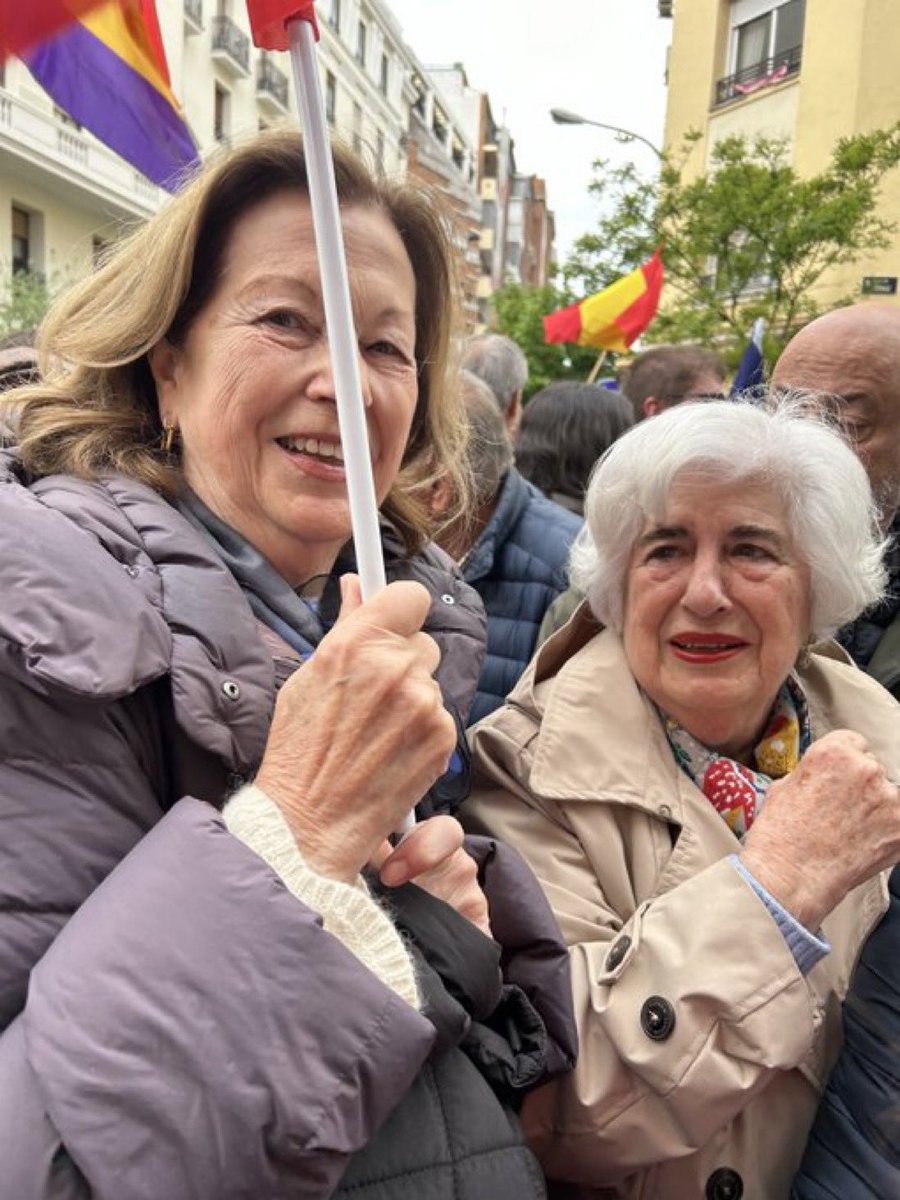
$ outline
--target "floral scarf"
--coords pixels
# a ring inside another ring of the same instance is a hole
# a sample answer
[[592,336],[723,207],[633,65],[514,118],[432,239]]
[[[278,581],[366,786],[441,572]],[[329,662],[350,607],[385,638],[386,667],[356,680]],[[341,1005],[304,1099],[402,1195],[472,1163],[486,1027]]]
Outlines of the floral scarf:
[[706,748],[671,718],[661,714],[666,734],[678,764],[708,798],[739,840],[746,835],[761,807],[772,780],[786,775],[792,771],[810,744],[811,736],[808,709],[804,695],[797,679],[790,675],[778,694],[761,738],[754,751],[755,770]]

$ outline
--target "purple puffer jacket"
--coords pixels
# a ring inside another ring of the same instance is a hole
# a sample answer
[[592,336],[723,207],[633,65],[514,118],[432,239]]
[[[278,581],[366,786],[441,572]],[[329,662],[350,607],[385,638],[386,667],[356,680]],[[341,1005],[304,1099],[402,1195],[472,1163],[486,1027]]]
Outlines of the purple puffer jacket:
[[[0,453],[0,1038],[0,1200],[182,1200],[255,1200],[328,1196],[355,1150],[365,1144],[417,1075],[434,1042],[434,1026],[375,978],[281,884],[261,859],[228,833],[215,807],[237,777],[252,773],[262,754],[274,700],[273,664],[239,588],[214,553],[174,509],[148,488],[117,476],[99,484],[58,476],[28,484],[13,453]],[[465,615],[468,590],[461,582],[458,604],[443,608],[445,647],[469,645],[470,679],[459,683],[473,692],[480,662]]]

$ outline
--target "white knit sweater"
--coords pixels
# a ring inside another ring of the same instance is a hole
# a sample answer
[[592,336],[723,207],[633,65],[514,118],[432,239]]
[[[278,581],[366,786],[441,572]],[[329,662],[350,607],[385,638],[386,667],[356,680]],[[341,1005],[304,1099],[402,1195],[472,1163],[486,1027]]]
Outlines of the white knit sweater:
[[413,963],[400,935],[388,915],[370,894],[361,876],[351,885],[319,874],[307,864],[280,810],[265,792],[254,784],[248,784],[235,793],[224,806],[223,815],[228,830],[265,861],[295,897],[322,917],[324,928],[343,943],[364,965],[411,1005],[418,1008],[420,1004]]

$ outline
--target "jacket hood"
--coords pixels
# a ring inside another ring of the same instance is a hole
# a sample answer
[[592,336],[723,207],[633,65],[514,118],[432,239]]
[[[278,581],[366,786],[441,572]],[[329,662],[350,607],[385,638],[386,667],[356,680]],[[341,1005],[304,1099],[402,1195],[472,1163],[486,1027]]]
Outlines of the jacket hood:
[[170,680],[177,722],[197,744],[241,768],[259,761],[275,692],[272,661],[257,635],[254,617],[229,572],[172,506],[149,487],[117,475],[93,482],[64,475],[30,480],[14,450],[0,453],[0,555],[7,583],[0,612],[0,669],[30,687],[98,703],[121,698],[166,675]]

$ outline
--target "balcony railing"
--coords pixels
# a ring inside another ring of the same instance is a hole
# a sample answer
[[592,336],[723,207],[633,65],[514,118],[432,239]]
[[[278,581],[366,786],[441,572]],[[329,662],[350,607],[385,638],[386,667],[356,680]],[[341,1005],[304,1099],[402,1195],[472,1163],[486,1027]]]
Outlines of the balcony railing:
[[188,31],[192,33],[197,33],[201,32],[203,27],[202,16],[203,0],[184,0],[184,24]]
[[213,18],[212,33],[212,49],[214,56],[227,65],[238,68],[240,73],[248,75],[250,71],[250,45],[249,38],[229,16],[217,16]]
[[6,91],[0,91],[0,144],[5,152],[31,173],[38,172],[42,188],[58,188],[61,180],[75,202],[84,208],[120,218],[146,217],[160,207],[164,193],[103,144],[63,124],[46,109],[34,105]]
[[752,65],[734,74],[717,81],[715,93],[715,106],[723,105],[747,96],[799,73],[803,47],[797,46]]
[[262,99],[273,100],[277,106],[284,110],[288,105],[288,77],[267,58],[263,57],[259,60],[257,68],[257,94]]

